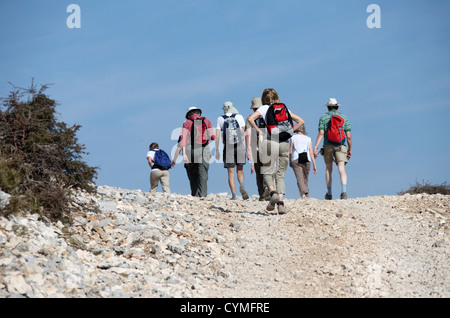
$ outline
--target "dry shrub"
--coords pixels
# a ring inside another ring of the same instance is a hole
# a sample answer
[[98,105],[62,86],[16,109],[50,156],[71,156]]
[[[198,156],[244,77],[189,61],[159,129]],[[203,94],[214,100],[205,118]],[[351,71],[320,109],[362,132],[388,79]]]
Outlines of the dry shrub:
[[38,213],[53,220],[65,220],[71,201],[71,189],[83,189],[89,192],[94,192],[93,180],[97,177],[97,168],[88,166],[83,160],[83,155],[87,155],[84,145],[79,144],[75,134],[82,126],[76,125],[69,127],[64,123],[57,120],[55,108],[57,103],[43,92],[48,89],[48,85],[42,85],[38,90],[32,81],[31,88],[21,88],[15,87],[8,97],[1,98],[0,113],[0,190],[12,195],[10,204],[1,212],[5,214],[20,212]]
[[422,184],[416,181],[416,184],[411,186],[408,190],[399,192],[398,194],[401,195],[408,193],[409,194],[420,194],[424,193],[429,194],[440,194],[449,195],[450,193],[450,186],[445,182],[439,185],[433,185],[428,182],[422,181]]

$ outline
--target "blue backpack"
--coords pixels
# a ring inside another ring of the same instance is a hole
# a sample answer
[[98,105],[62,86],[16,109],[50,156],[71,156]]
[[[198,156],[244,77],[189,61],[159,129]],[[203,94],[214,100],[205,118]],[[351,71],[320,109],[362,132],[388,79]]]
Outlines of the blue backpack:
[[154,163],[152,168],[157,168],[161,170],[168,170],[172,167],[172,163],[167,153],[163,150],[155,150],[155,154],[153,162]]

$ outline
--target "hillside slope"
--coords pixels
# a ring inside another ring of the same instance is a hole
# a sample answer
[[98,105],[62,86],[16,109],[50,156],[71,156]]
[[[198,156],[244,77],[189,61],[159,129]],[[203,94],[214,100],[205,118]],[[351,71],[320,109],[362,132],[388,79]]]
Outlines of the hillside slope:
[[[190,297],[246,297],[295,298],[302,297],[450,297],[449,241],[449,227],[450,197],[441,195],[418,195],[386,196],[327,201],[315,200],[285,200],[290,213],[281,216],[265,211],[266,202],[259,202],[256,196],[247,201],[240,200],[230,201],[226,194],[212,194],[204,199],[174,194],[151,193],[101,186],[95,196],[77,192],[78,212],[74,213],[74,224],[70,227],[38,220],[36,214],[23,217],[0,218],[0,297]],[[84,202],[99,207],[100,212],[94,212],[82,207]]]

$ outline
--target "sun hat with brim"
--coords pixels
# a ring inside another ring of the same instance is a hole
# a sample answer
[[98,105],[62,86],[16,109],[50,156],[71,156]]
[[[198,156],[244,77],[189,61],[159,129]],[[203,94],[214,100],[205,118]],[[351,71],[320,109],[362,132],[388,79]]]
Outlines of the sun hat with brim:
[[330,98],[327,104],[324,105],[326,106],[340,106],[335,98]]
[[253,98],[251,102],[252,102],[252,106],[249,108],[253,109],[257,109],[262,106],[262,101],[260,97],[256,97],[254,98]]
[[237,114],[239,113],[237,109],[234,107],[232,102],[228,101],[224,103],[223,108],[222,108],[225,114],[228,113]]
[[200,108],[196,107],[192,107],[188,108],[188,110],[186,114],[186,119],[189,119],[190,115],[189,117],[190,112],[195,111],[193,110],[198,110],[200,111],[200,115],[202,114],[202,110]]

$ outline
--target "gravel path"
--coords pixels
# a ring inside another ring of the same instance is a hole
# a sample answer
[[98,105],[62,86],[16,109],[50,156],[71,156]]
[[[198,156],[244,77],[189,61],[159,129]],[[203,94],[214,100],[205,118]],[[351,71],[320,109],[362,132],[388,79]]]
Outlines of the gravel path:
[[[327,201],[314,199],[302,200],[284,200],[289,213],[282,216],[265,211],[266,202],[260,202],[255,195],[246,201],[239,199],[232,202],[226,194],[210,194],[205,200],[176,194],[152,194],[104,186],[99,188],[96,196],[78,192],[73,214],[74,224],[68,227],[60,223],[52,223],[35,215],[0,217],[0,297],[52,298],[56,297],[83,298],[139,297],[186,298],[291,298],[316,297],[339,298],[386,297],[446,298],[450,296],[449,227],[450,197],[441,195],[420,195],[386,196]],[[86,203],[100,209],[96,212],[85,208]]]
[[215,297],[450,297],[449,227],[446,223],[449,211],[449,197],[439,196],[417,195],[398,197],[378,197],[354,199],[344,201],[294,200],[287,201],[287,206],[291,212],[284,216],[248,212],[234,213],[240,225],[233,254],[227,268],[232,281],[212,288],[209,292]]

